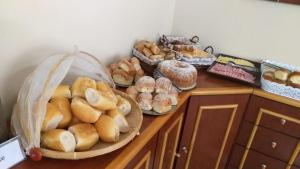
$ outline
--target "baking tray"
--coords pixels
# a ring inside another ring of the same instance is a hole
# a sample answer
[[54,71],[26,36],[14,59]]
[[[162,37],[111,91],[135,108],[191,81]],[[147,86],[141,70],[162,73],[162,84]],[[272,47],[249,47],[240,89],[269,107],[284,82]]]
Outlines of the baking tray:
[[163,113],[158,113],[153,110],[144,110],[142,109],[143,114],[151,115],[156,116],[164,115],[169,113],[175,110],[176,110],[177,105],[176,107],[175,105],[173,106],[172,106],[171,110],[167,112]]

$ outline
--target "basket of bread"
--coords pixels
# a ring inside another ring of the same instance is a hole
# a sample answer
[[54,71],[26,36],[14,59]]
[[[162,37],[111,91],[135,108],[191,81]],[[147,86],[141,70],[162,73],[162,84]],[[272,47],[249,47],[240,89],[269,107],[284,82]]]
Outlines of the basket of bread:
[[54,55],[49,57],[36,68],[25,80],[19,92],[17,102],[14,108],[11,122],[13,134],[20,136],[22,145],[30,157],[35,160],[39,160],[42,156],[59,159],[67,159],[74,160],[88,158],[108,153],[118,149],[130,142],[138,133],[142,123],[142,113],[137,103],[125,93],[114,89],[115,85],[108,72],[98,59],[88,53],[75,51],[71,53]]
[[300,68],[295,67],[290,65],[280,63],[268,60],[264,60],[262,63],[261,68],[262,75],[261,80],[261,88],[269,92],[287,97],[298,100],[300,100]]

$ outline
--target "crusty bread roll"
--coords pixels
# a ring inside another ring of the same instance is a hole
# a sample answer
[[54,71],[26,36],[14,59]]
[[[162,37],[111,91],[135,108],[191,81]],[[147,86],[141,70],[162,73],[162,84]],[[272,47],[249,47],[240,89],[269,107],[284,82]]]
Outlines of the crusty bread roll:
[[135,86],[131,86],[126,89],[126,93],[133,99],[136,100],[139,93],[136,88]]
[[85,91],[87,88],[91,88],[96,89],[96,84],[95,80],[92,79],[88,77],[78,77],[75,81],[72,86],[72,97],[83,97],[84,99],[85,95]]
[[68,131],[69,130],[75,137],[76,141],[76,150],[81,151],[87,150],[89,149],[97,143],[99,139],[99,136],[97,131],[94,125],[87,123],[80,123],[69,127]]
[[55,129],[47,131],[41,135],[41,145],[47,148],[59,151],[68,152],[73,152],[75,149],[76,143],[75,138],[72,133],[66,130],[62,129]]
[[159,113],[165,113],[171,110],[172,106],[171,105],[171,100],[168,95],[169,94],[158,94],[154,97],[153,102],[153,110]]
[[120,139],[119,138],[120,133],[118,125],[115,122],[111,117],[106,115],[102,115],[95,124],[95,127],[98,132],[100,139],[105,142],[116,142]]
[[86,100],[83,99],[78,97],[74,97],[72,100],[71,107],[73,113],[80,121],[88,123],[92,123],[96,122],[103,112],[92,107],[88,104]]
[[140,63],[140,62],[136,57],[132,57],[130,60],[130,61],[133,65],[136,71],[138,71],[142,69]]
[[142,77],[137,81],[135,85],[137,90],[140,92],[151,93],[154,91],[155,87],[155,79],[149,76],[144,76]]
[[62,121],[63,117],[62,113],[60,112],[58,108],[51,103],[47,103],[46,111],[44,120],[42,126],[42,131],[45,131],[57,128],[58,124]]
[[112,76],[112,77],[114,81],[115,82],[122,85],[131,85],[134,79],[134,76],[127,73],[124,70],[120,69],[115,69],[114,71],[113,69]]
[[59,85],[54,92],[54,93],[51,98],[62,97],[71,98],[71,94],[70,87],[67,85]]
[[117,103],[118,101],[118,99],[114,93],[112,89],[108,84],[109,83],[107,83],[103,81],[98,81],[97,84],[97,90],[101,92],[102,94],[111,99],[112,99],[113,102]]
[[68,98],[62,97],[55,97],[57,98],[52,98],[50,102],[51,103],[60,111],[63,116],[62,120],[60,122],[57,127],[58,128],[64,128],[68,126],[71,121],[72,117],[71,106]]
[[134,64],[131,64],[128,60],[123,58],[124,59],[121,59],[118,63],[119,68],[120,68],[126,72],[127,73],[131,75],[135,74],[135,70],[136,71],[133,65]]
[[125,117],[119,109],[113,109],[115,110],[111,110],[107,112],[107,115],[111,117],[115,122],[118,125],[119,129],[120,132],[125,133],[129,131],[129,125]]
[[85,93],[85,97],[86,97],[88,103],[94,107],[101,110],[112,110],[116,108],[117,107],[115,102],[100,92],[94,89],[90,88],[88,88]]
[[119,95],[117,95],[118,101],[117,106],[118,108],[124,116],[128,115],[131,111],[131,106],[130,102],[126,99],[122,97]]

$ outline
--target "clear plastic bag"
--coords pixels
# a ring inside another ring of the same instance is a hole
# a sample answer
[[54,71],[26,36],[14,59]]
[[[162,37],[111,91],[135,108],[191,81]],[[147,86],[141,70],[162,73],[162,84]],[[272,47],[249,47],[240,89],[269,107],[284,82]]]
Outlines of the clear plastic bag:
[[58,85],[62,83],[71,85],[74,80],[79,76],[87,76],[96,80],[103,80],[109,83],[113,87],[115,88],[114,83],[109,73],[97,58],[85,52],[81,52],[75,51],[76,52],[61,54],[57,54],[49,57],[38,66],[25,80],[18,94],[17,101],[12,114],[11,122],[12,132],[16,135],[20,135],[22,144],[25,149],[27,154],[29,154],[31,148],[36,147],[40,147],[40,133],[46,110],[46,105]]

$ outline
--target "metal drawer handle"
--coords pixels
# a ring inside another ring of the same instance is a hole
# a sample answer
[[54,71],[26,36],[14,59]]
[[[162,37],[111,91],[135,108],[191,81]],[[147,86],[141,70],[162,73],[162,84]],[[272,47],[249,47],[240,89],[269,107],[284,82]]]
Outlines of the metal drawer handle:
[[272,142],[272,148],[275,149],[277,145],[277,143],[276,142]]
[[267,167],[267,165],[263,164],[261,165],[261,169],[266,169]]
[[187,147],[183,146],[185,147],[182,147],[183,152],[186,154],[188,153]]
[[176,152],[175,157],[180,158],[181,156],[178,152],[177,154]]
[[284,125],[286,124],[286,120],[285,119],[281,119],[281,124]]

